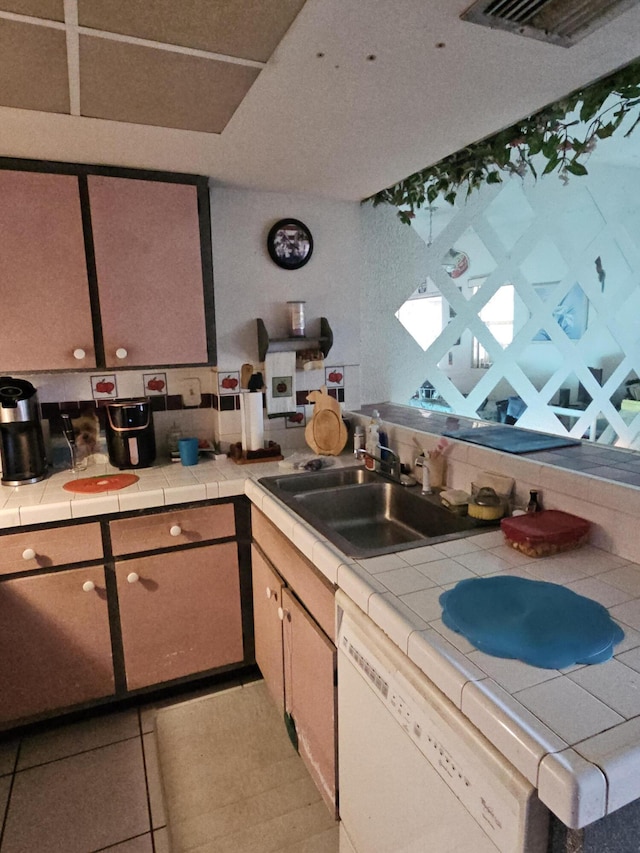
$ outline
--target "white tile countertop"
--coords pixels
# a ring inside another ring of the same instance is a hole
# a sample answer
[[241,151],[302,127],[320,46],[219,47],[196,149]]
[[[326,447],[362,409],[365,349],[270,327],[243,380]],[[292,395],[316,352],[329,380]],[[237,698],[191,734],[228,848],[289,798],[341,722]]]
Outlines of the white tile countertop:
[[[583,827],[640,797],[640,565],[590,545],[552,557],[530,558],[506,545],[500,529],[461,539],[358,561],[345,556],[257,482],[247,481],[245,493],[331,581],[337,584],[400,648],[538,790],[541,800],[569,827]],[[442,623],[439,595],[463,578],[504,574],[556,582],[602,603],[626,633],[612,660],[601,664],[552,670],[484,654]]]
[[151,467],[132,471],[139,478],[137,482],[125,488],[91,495],[72,493],[63,488],[64,484],[76,479],[122,473],[107,463],[89,465],[86,470],[77,475],[67,471],[55,472],[39,483],[16,487],[0,486],[0,529],[128,511],[196,501],[229,497],[244,493],[244,485],[248,476],[259,477],[278,473],[278,464],[273,462],[240,466],[227,459],[216,462],[203,457],[196,466],[187,467],[164,460]]
[[[640,797],[640,565],[592,545],[552,557],[530,558],[505,545],[499,529],[466,538],[359,561],[343,554],[257,482],[260,477],[283,473],[277,462],[239,466],[228,460],[218,462],[204,461],[189,469],[169,462],[137,471],[138,483],[120,490],[91,496],[72,494],[61,487],[75,476],[68,472],[55,473],[41,483],[16,488],[0,487],[0,529],[246,494],[330,581],[336,584],[365,612],[539,791],[540,798],[567,826],[582,827]],[[626,633],[612,660],[601,664],[549,670],[486,655],[442,624],[439,594],[463,578],[507,573],[562,584],[603,604]],[[76,476],[96,476],[118,472],[108,465],[98,465]],[[352,455],[332,460],[339,466],[354,464]]]

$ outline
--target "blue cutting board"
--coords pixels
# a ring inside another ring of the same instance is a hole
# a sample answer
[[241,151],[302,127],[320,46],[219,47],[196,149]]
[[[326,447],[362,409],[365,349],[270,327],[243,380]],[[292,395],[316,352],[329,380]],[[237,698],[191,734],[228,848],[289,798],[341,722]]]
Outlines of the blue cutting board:
[[444,436],[466,441],[483,446],[515,454],[521,454],[572,446],[577,446],[582,443],[578,440],[555,435],[550,435],[504,425],[484,426],[459,430],[448,430],[443,432]]
[[556,584],[508,576],[475,578],[461,581],[453,588],[443,593],[439,599],[443,609],[443,622],[451,629],[463,635],[479,650],[498,657],[518,659],[537,667],[559,669],[576,664],[591,664],[606,661],[612,657],[614,647],[624,636],[622,629],[612,620],[606,608],[597,602]]

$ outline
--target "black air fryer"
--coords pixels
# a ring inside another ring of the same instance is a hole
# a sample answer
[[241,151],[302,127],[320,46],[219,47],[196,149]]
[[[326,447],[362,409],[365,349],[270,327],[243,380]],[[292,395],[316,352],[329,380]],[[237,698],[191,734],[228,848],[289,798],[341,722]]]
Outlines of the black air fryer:
[[109,459],[112,465],[120,469],[132,469],[148,467],[155,461],[156,451],[152,414],[149,398],[144,397],[139,398],[115,400],[107,404],[106,435]]
[[0,454],[2,465],[2,484],[12,486],[34,483],[43,479],[46,474],[46,457],[36,389],[28,381],[5,376],[0,378]]

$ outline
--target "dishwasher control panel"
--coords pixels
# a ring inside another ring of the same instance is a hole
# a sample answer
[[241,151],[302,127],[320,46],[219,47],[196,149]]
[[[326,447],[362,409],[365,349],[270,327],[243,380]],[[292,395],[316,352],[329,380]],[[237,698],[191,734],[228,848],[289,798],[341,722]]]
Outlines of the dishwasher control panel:
[[404,695],[397,689],[391,691],[389,698],[388,709],[394,714],[404,730],[422,753],[446,780],[451,787],[469,788],[471,784],[464,772],[462,763],[447,748],[445,743],[434,729],[427,717],[408,699],[406,689]]
[[464,790],[471,787],[471,783],[464,771],[463,760],[456,757],[447,743],[428,716],[418,705],[416,698],[411,696],[412,688],[398,672],[390,673],[379,660],[375,660],[371,651],[363,653],[347,635],[343,634],[340,640],[342,649],[351,659],[353,663],[369,681],[398,723],[420,751],[438,771],[452,788],[461,788],[455,792],[460,797],[464,796]]

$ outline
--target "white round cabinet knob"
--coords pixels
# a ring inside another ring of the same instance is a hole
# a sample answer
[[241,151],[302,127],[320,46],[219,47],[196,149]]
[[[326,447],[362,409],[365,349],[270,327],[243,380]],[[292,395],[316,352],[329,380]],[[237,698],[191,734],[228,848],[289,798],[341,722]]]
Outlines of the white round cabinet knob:
[[286,611],[283,607],[279,607],[277,613],[278,613],[278,617],[280,621],[284,621],[289,616],[288,611]]
[[83,591],[88,592],[95,590],[95,583],[91,581],[85,581],[82,587]]
[[117,358],[121,360],[127,358],[128,354],[128,352],[125,348],[121,347],[117,349],[115,354]]
[[74,358],[78,360],[83,360],[86,356],[86,351],[82,348],[76,348],[73,353]]
[[23,551],[22,556],[24,560],[32,560],[36,557],[36,553],[34,549],[30,548],[28,548]]
[[266,595],[267,599],[271,599],[273,592],[270,587],[266,587]]
[[139,576],[136,572],[132,572],[127,575],[127,582],[131,584],[135,583],[139,580]]
[[177,524],[173,524],[175,525],[172,525],[169,532],[172,537],[176,537],[181,535],[182,531],[181,525]]

